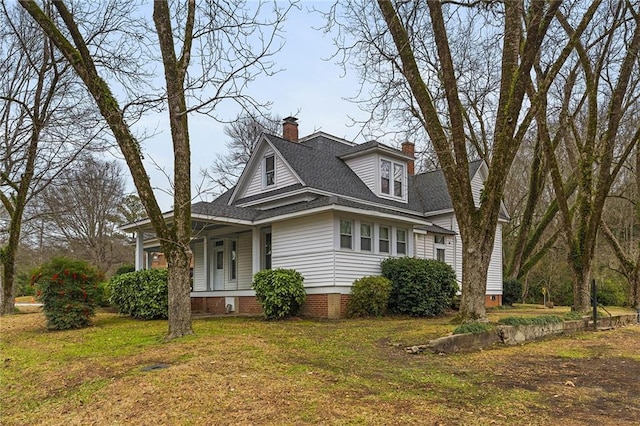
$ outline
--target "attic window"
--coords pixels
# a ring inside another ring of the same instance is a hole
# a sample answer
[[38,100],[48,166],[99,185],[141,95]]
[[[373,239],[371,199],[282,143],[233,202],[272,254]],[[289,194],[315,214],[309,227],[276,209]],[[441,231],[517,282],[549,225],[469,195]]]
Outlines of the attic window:
[[381,164],[381,192],[386,194],[390,194],[390,176],[391,162],[382,159]]
[[401,198],[405,197],[406,179],[405,164],[399,163],[381,158],[380,163],[380,195],[390,196],[394,198]]
[[394,163],[394,196],[399,197],[403,197],[402,184],[404,172],[404,168],[402,165]]
[[275,184],[275,159],[274,155],[270,155],[265,158],[264,166],[265,174],[265,186],[271,186]]

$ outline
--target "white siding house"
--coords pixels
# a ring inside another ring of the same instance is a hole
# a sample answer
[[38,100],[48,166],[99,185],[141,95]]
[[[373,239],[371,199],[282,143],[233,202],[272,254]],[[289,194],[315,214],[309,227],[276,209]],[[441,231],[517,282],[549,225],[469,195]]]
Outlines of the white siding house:
[[[411,256],[444,261],[453,267],[459,281],[462,274],[462,242],[441,170],[413,175],[413,145],[406,142],[400,151],[373,140],[359,145],[320,132],[298,140],[296,120],[289,116],[284,123],[284,132],[291,140],[265,134],[258,139],[253,153],[236,186],[211,202],[202,202],[192,205],[193,237],[193,270],[192,305],[193,311],[255,313],[260,309],[251,288],[253,275],[264,268],[290,268],[302,273],[308,297],[302,312],[309,315],[334,317],[342,315],[354,280],[369,275],[380,275],[380,261],[392,256]],[[487,281],[487,303],[499,304],[502,291],[502,222],[499,221]],[[137,258],[144,259],[142,250],[158,251],[158,240],[141,237],[153,232],[147,220],[126,227],[139,233]],[[475,203],[479,203],[487,168],[482,161],[468,163]],[[502,220],[508,217],[504,210]]]

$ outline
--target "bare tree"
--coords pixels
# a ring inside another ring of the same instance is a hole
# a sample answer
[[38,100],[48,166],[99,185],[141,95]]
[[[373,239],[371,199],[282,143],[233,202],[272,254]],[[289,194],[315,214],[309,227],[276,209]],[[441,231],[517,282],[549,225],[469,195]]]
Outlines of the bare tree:
[[[562,221],[562,234],[568,247],[568,261],[574,273],[573,295],[574,299],[573,310],[586,312],[590,306],[590,281],[597,236],[606,200],[617,175],[633,149],[640,141],[640,89],[640,71],[638,57],[640,46],[640,8],[628,2],[610,0],[599,7],[597,17],[576,44],[575,55],[562,72],[557,91],[543,98],[536,120]],[[579,30],[571,23],[572,15],[577,12],[575,8],[558,13],[558,18],[564,32],[572,39]],[[570,205],[571,187],[577,184],[574,210]],[[566,178],[563,171],[570,167],[575,177]]]
[[263,132],[276,135],[281,135],[281,117],[268,115],[256,116],[242,114],[224,127],[224,132],[228,139],[225,144],[228,151],[224,154],[218,154],[212,165],[205,173],[209,180],[217,188],[216,192],[223,192],[233,187],[237,182],[256,145],[259,136]]
[[629,284],[632,305],[640,310],[640,144],[636,144],[635,167],[630,167],[626,182],[620,193],[615,198],[625,204],[627,208],[621,207],[621,213],[625,217],[622,219],[630,224],[616,229],[609,226],[603,218],[600,230],[606,241],[613,250],[614,254],[618,261],[619,267],[617,271],[626,278]]
[[[362,81],[374,84],[374,95],[365,102],[372,112],[371,119],[386,122],[397,120],[427,134],[434,148],[446,179],[463,242],[461,317],[465,320],[484,319],[487,272],[494,241],[501,201],[508,173],[519,146],[532,125],[540,99],[551,85],[584,29],[591,20],[599,2],[574,17],[577,31],[552,43],[545,43],[547,32],[556,25],[554,18],[562,6],[561,0],[545,2],[517,0],[504,2],[446,1],[411,2],[380,0],[376,3],[356,0],[336,3],[328,15],[330,23],[339,22],[338,44],[345,63],[353,64],[361,74]],[[480,156],[488,162],[489,172],[479,206],[475,206],[468,169],[469,158]],[[546,88],[530,96],[533,66],[542,54],[548,62],[546,73],[538,76],[537,87]]]
[[40,37],[40,30],[21,9],[3,3],[0,9],[0,114],[1,119],[0,142],[0,199],[8,239],[1,241],[0,258],[2,267],[0,315],[14,313],[16,257],[24,224],[30,219],[26,213],[30,201],[35,197],[91,143],[96,143],[96,133],[100,128],[100,121],[84,100],[86,93],[50,42]]
[[[141,200],[168,262],[169,274],[169,339],[192,334],[190,301],[191,209],[190,149],[188,127],[188,113],[198,112],[215,116],[216,106],[227,98],[247,108],[257,104],[242,91],[257,73],[273,72],[269,58],[278,48],[278,34],[288,8],[274,7],[269,15],[258,2],[247,7],[241,2],[207,2],[197,5],[195,0],[171,3],[156,1],[153,5],[153,31],[157,37],[156,42],[147,38],[148,32],[137,33],[130,39],[135,51],[142,51],[146,59],[155,64],[159,61],[164,72],[164,83],[161,90],[151,95],[135,95],[140,87],[127,86],[129,94],[134,94],[132,105],[145,106],[155,99],[168,109],[174,158],[173,192],[174,208],[170,224],[166,221],[158,204],[142,161],[141,148],[127,121],[126,108],[121,107],[105,77],[110,71],[120,75],[110,62],[103,61],[98,51],[90,49],[92,41],[86,38],[77,22],[83,16],[79,7],[71,10],[61,1],[53,3],[62,24],[49,18],[34,1],[21,0],[21,4],[42,28],[47,36],[64,55],[88,89],[112,132],[128,165]],[[114,1],[105,6],[111,15],[124,19],[141,13],[128,2]],[[117,34],[125,38],[138,27],[125,22],[106,38]],[[137,62],[138,68],[145,68],[145,63]],[[138,25],[144,29],[146,25],[142,22]]]
[[121,168],[116,161],[105,162],[89,157],[78,162],[78,166],[64,171],[55,182],[46,189],[41,197],[44,209],[41,213],[52,226],[52,232],[48,236],[49,242],[60,241],[77,257],[87,260],[105,274],[114,264],[123,262],[121,247],[127,243],[118,228],[119,217],[119,208],[123,201],[125,185]]

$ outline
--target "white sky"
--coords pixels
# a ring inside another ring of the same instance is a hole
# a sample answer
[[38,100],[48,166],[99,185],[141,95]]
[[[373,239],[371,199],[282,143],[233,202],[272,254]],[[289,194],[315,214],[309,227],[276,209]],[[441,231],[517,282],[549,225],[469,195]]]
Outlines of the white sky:
[[[301,137],[319,130],[360,143],[365,141],[359,134],[361,128],[349,126],[351,118],[365,119],[367,115],[359,109],[357,105],[345,99],[356,96],[360,87],[354,70],[344,75],[342,68],[333,60],[326,60],[336,51],[331,36],[313,29],[322,26],[323,22],[318,14],[309,12],[310,7],[328,8],[329,2],[312,3],[304,1],[299,9],[293,8],[284,25],[285,46],[273,59],[277,67],[284,70],[274,76],[261,78],[253,82],[245,92],[259,101],[272,101],[272,113],[284,117],[295,114],[299,120],[299,132]],[[163,168],[169,176],[173,175],[173,159],[167,113],[153,117],[149,117],[135,127],[141,131],[140,124],[159,134],[143,143],[146,167],[156,191],[156,195],[163,210],[171,210],[172,196],[165,192],[169,189],[168,180],[150,160]],[[208,117],[194,114],[189,117],[194,202],[202,200],[211,200],[212,196],[197,196],[196,185],[202,182],[199,171],[210,166],[217,153],[224,153],[226,138],[223,132],[223,125]],[[218,110],[223,118],[231,120],[237,113],[232,104],[222,104]],[[129,190],[135,191],[133,184],[129,181]]]

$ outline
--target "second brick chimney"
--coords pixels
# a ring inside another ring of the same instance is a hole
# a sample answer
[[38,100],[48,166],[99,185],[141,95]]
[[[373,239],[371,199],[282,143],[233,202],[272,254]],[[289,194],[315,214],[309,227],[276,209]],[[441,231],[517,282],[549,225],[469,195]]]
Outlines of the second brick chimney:
[[[402,152],[412,157],[413,159],[415,156],[415,147],[414,143],[407,141],[401,144],[402,148]],[[414,175],[414,160],[410,160],[408,163],[408,173],[410,176]]]
[[283,138],[292,142],[298,142],[299,136],[298,131],[298,127],[297,118],[290,116],[283,119]]

